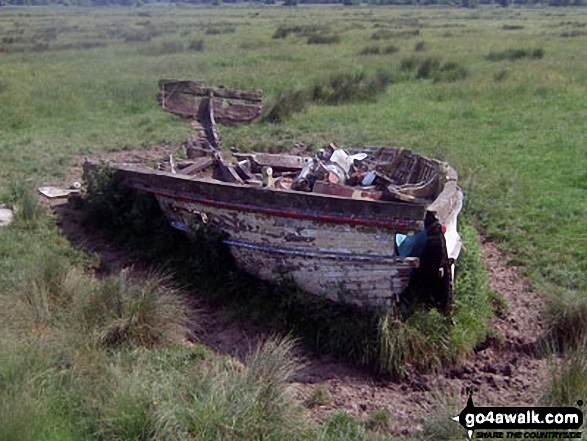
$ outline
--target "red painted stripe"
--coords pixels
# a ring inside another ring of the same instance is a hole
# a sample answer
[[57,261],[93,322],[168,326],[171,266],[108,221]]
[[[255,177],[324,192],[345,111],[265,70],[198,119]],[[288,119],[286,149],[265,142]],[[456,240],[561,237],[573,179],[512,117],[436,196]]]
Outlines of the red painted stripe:
[[333,216],[303,213],[292,211],[288,211],[271,208],[234,203],[202,198],[195,196],[182,196],[160,189],[148,190],[154,194],[176,200],[187,202],[196,202],[215,207],[239,211],[260,213],[280,217],[316,221],[330,223],[372,226],[394,229],[399,232],[407,232],[421,229],[422,224],[417,221],[391,220],[376,219],[358,218],[342,216]]

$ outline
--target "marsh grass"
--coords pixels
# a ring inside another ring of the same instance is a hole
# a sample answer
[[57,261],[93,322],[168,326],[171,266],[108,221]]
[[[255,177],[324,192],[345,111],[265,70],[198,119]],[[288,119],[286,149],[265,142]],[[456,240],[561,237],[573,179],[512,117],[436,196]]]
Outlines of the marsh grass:
[[550,326],[549,335],[552,339],[558,351],[568,351],[572,352],[584,347],[587,340],[587,298],[583,295],[570,295],[565,293],[551,296],[547,299],[546,317]]
[[342,73],[331,75],[329,79],[324,81],[316,81],[309,89],[287,90],[273,97],[265,108],[262,120],[273,123],[282,122],[295,113],[304,111],[310,103],[319,104],[338,105],[351,102],[375,101],[378,95],[384,92],[392,80],[391,75],[383,72],[370,76],[364,72]]
[[21,175],[16,182],[11,182],[9,191],[8,202],[13,208],[15,212],[15,220],[18,226],[24,229],[35,229],[42,221],[47,221],[46,208],[41,205],[37,196],[32,188],[30,180],[25,179]]
[[414,49],[415,52],[422,52],[426,50],[427,48],[426,42],[424,41],[420,41],[415,44]]
[[392,45],[389,45],[384,48],[383,49],[383,53],[387,55],[393,54],[398,52],[401,50],[396,45],[390,44]]
[[381,49],[377,46],[366,46],[357,54],[362,55],[378,55],[381,51]]
[[492,51],[488,54],[486,58],[491,61],[501,61],[505,60],[514,61],[525,58],[534,59],[540,59],[544,57],[545,52],[543,48],[536,48],[534,49],[509,49],[497,52],[496,51]]
[[423,431],[424,439],[441,439],[445,440],[460,439],[467,436],[464,430],[459,424],[452,420],[452,417],[459,414],[465,403],[461,403],[457,395],[436,390],[433,392],[434,398],[434,404],[429,417],[423,421]]
[[310,99],[309,93],[304,90],[289,90],[281,93],[271,98],[271,99],[265,107],[262,119],[272,123],[282,122],[295,113],[304,111],[308,106]]
[[[151,42],[147,45],[140,48],[139,51],[142,55],[153,56],[161,56],[165,55],[181,53],[185,51],[186,47],[185,43],[182,39],[176,38],[171,38]],[[197,40],[202,43],[197,45],[198,49],[196,50],[202,50],[203,46],[202,40]]]
[[375,101],[378,96],[386,90],[392,79],[390,74],[383,72],[370,76],[364,72],[359,72],[355,73],[343,73],[332,75],[327,81],[315,83],[311,90],[311,98],[313,102],[334,105],[356,101]]
[[306,24],[302,25],[284,26],[279,26],[273,34],[272,38],[277,39],[286,38],[289,34],[294,34],[302,36],[307,36],[319,34],[324,34],[329,32],[330,28],[326,26],[322,25],[315,25]]
[[545,404],[551,406],[575,406],[579,400],[584,400],[584,397],[587,392],[587,359],[584,353],[584,346],[575,350],[569,352],[560,358],[555,357],[551,358],[551,364],[550,368],[551,378],[542,399]]
[[414,56],[402,59],[399,66],[399,71],[404,74],[404,79],[430,79],[434,82],[453,82],[463,80],[467,78],[469,74],[468,70],[458,62],[454,61],[444,61],[436,57],[419,58]]
[[307,44],[311,45],[314,44],[337,44],[341,43],[341,36],[334,34],[329,35],[323,34],[311,34],[307,39]]
[[212,26],[207,28],[206,29],[204,33],[207,35],[217,35],[228,34],[232,34],[236,32],[236,27],[232,26],[224,26],[220,27],[220,26],[216,27]]
[[407,38],[414,37],[420,35],[420,30],[418,29],[411,30],[393,31],[385,29],[378,29],[372,33],[370,38],[373,40],[383,40],[395,38]]

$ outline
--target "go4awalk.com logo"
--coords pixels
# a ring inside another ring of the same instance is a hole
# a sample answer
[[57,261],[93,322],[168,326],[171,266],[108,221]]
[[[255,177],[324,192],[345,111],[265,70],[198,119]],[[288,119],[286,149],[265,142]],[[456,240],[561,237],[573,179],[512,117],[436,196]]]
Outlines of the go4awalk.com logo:
[[[577,439],[582,437],[581,428],[583,424],[583,413],[579,408],[573,407],[475,407],[472,398],[472,389],[467,389],[468,399],[466,407],[453,420],[457,421],[465,428],[470,440],[475,434],[475,438],[502,439]],[[578,400],[577,405],[582,406],[583,402]]]

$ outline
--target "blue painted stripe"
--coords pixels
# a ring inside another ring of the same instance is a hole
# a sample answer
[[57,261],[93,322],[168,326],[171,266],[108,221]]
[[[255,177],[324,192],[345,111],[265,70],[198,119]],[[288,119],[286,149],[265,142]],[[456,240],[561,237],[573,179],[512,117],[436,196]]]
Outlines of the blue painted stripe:
[[338,260],[378,263],[384,263],[395,264],[403,260],[395,257],[391,257],[375,255],[359,255],[348,253],[337,252],[321,250],[310,250],[297,248],[281,247],[277,247],[269,245],[261,245],[226,239],[224,242],[226,245],[274,254],[291,256],[310,257]]

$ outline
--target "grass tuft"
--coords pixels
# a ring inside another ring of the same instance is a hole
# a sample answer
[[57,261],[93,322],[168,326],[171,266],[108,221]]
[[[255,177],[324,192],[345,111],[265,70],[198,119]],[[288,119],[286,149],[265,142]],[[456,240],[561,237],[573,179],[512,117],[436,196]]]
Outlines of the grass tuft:
[[431,416],[424,421],[423,433],[426,439],[435,439],[450,440],[463,439],[466,435],[464,429],[451,418],[459,414],[463,406],[459,401],[458,396],[446,394],[435,390],[435,401]]
[[421,59],[416,57],[409,57],[401,60],[399,70],[405,74],[407,78],[424,79],[431,79],[435,82],[453,82],[465,79],[468,75],[468,70],[457,62],[453,61],[448,61],[444,62],[436,57],[429,57]]
[[493,79],[496,82],[501,82],[505,80],[508,76],[509,75],[509,71],[505,69],[503,69],[494,74]]
[[91,286],[83,296],[78,295],[75,301],[76,313],[80,322],[86,324],[86,330],[94,335],[98,343],[105,347],[152,347],[182,342],[190,333],[188,326],[187,308],[178,293],[166,286],[169,282],[167,277],[156,275],[150,275],[143,282],[130,279],[126,273],[123,272],[117,276],[111,276],[98,285]]
[[311,34],[307,40],[307,44],[340,44],[341,40],[340,36],[335,34],[333,35],[315,34]]
[[315,82],[309,90],[291,90],[283,92],[271,99],[266,107],[262,120],[273,123],[282,122],[294,113],[304,111],[309,103],[336,105],[352,102],[363,101],[375,101],[381,93],[385,91],[392,78],[388,73],[379,73],[373,76],[369,76],[363,72],[357,73],[343,73],[333,75],[326,81]]
[[337,412],[326,419],[323,424],[324,428],[324,436],[326,439],[339,440],[360,440],[365,439],[366,435],[365,426],[360,422],[356,420],[351,416],[343,412]]
[[46,211],[40,203],[38,197],[35,193],[30,184],[25,181],[21,181],[16,184],[12,184],[10,191],[11,192],[10,199],[11,204],[15,207],[15,218],[18,224],[19,225],[26,228],[33,228],[38,225],[39,221],[46,216]]
[[560,359],[553,358],[551,368],[551,379],[548,385],[542,400],[546,405],[553,406],[576,406],[578,400],[584,400],[587,393],[587,359],[585,356],[584,347],[579,350],[570,352]]
[[376,55],[380,54],[380,48],[377,46],[366,46],[357,54],[362,55]]
[[326,406],[330,404],[332,400],[332,397],[330,392],[326,386],[320,383],[314,390],[310,396],[306,401],[307,408],[313,408],[317,407]]
[[389,55],[399,52],[400,48],[392,44],[384,48],[383,51],[384,54]]
[[204,48],[204,40],[202,39],[193,39],[195,40],[191,40],[187,47],[190,51],[202,51]]
[[304,90],[289,90],[283,92],[272,98],[269,101],[265,107],[262,119],[264,121],[275,123],[282,122],[295,113],[301,112],[305,110],[309,102],[310,98],[309,94]]
[[414,47],[414,51],[418,52],[422,52],[426,50],[427,48],[426,42],[424,41],[419,41],[421,42],[417,42]]
[[370,430],[375,432],[382,433],[389,432],[391,429],[391,416],[388,410],[381,408],[373,411],[369,417],[366,422],[366,427]]
[[543,48],[528,49],[519,48],[521,49],[509,49],[502,51],[496,52],[492,51],[488,54],[486,58],[491,61],[501,61],[505,60],[514,61],[525,58],[534,59],[540,59],[544,57],[545,52]]
[[214,35],[231,34],[236,32],[236,27],[232,26],[216,27],[213,26],[211,27],[206,28],[205,33],[207,35]]
[[558,351],[571,351],[583,347],[587,337],[587,297],[583,295],[564,293],[557,293],[557,295],[550,296],[548,300],[546,314],[547,320],[550,325],[549,333]]
[[392,79],[390,75],[386,73],[379,73],[373,76],[369,76],[362,71],[357,73],[344,73],[333,75],[325,82],[319,82],[315,83],[311,91],[311,98],[314,102],[334,105],[354,101],[374,101],[380,94],[386,90]]

